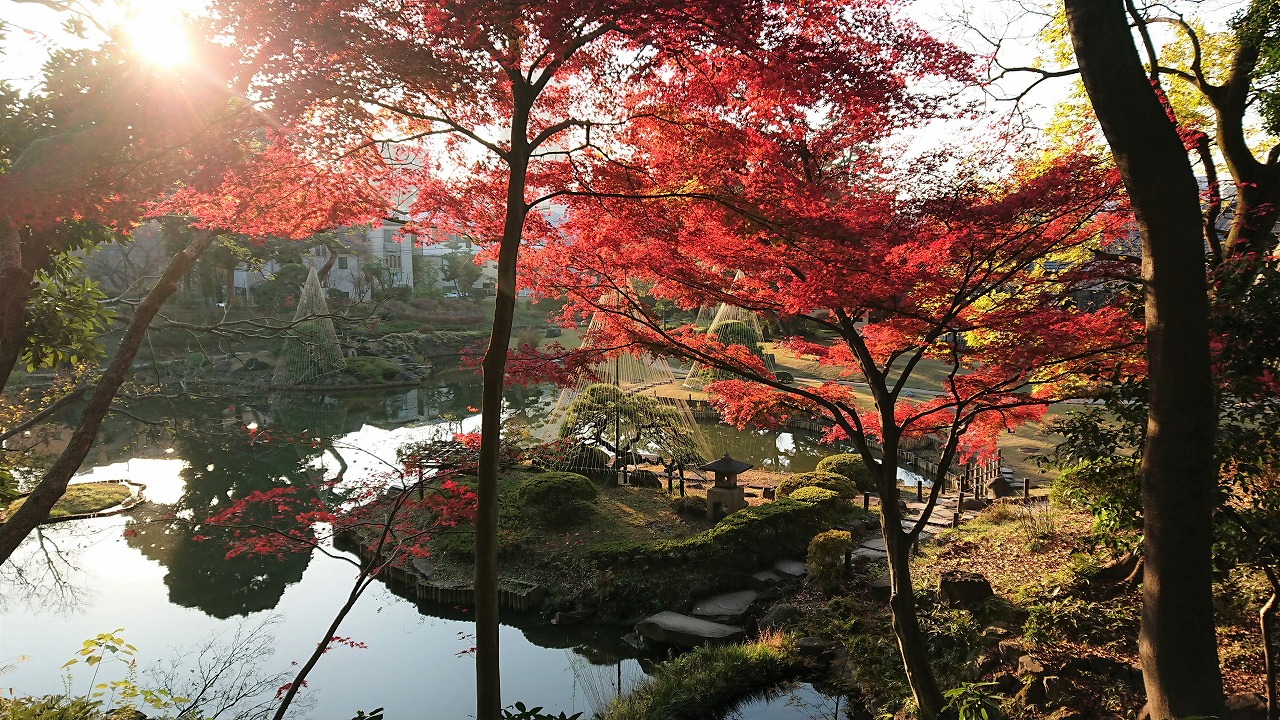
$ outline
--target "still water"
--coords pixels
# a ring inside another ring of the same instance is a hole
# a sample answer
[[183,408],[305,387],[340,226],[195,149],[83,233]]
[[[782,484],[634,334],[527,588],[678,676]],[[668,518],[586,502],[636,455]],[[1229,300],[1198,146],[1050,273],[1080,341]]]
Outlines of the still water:
[[[291,664],[305,659],[344,600],[356,573],[350,564],[320,553],[226,558],[219,543],[201,542],[189,522],[251,492],[314,482],[345,466],[348,478],[385,469],[401,443],[478,429],[479,383],[465,380],[407,391],[345,395],[156,403],[132,409],[157,425],[116,418],[106,425],[78,480],[125,479],[146,484],[149,503],[130,515],[49,525],[27,541],[0,575],[0,667],[13,666],[0,679],[0,692],[87,694],[92,684],[125,676],[123,664],[103,663],[96,673],[82,663],[62,671],[87,638],[121,627],[124,640],[137,647],[139,683],[146,687],[150,668],[189,668],[211,659],[196,648],[216,637],[224,644],[236,633],[271,639],[251,653],[255,674],[291,673]],[[388,718],[471,718],[474,706],[474,666],[470,622],[465,608],[420,607],[375,582],[338,632],[365,647],[336,646],[326,654],[309,679],[310,717],[350,719],[357,711],[384,707]],[[530,618],[502,628],[503,697],[556,711],[592,713],[644,675],[637,653],[619,639],[623,628],[548,628]],[[811,439],[783,432],[739,434],[723,427],[708,432],[715,452],[727,452],[769,469],[809,470],[825,452]],[[831,716],[830,710],[813,712],[826,699],[803,684],[790,693],[739,709],[740,718],[793,718]],[[553,390],[533,388],[509,393],[507,407],[536,421],[554,402]],[[307,436],[315,442],[262,442],[247,427],[282,435]],[[54,436],[47,449],[59,450]]]

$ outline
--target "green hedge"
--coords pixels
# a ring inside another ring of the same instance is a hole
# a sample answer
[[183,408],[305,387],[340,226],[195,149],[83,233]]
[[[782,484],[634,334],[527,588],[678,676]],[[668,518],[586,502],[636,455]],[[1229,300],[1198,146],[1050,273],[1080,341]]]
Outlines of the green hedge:
[[346,359],[346,371],[366,381],[390,381],[398,374],[403,371],[403,367],[397,363],[385,358],[369,356],[360,356]]
[[750,507],[730,514],[710,529],[684,539],[659,541],[652,543],[619,542],[602,544],[591,551],[592,558],[602,567],[616,571],[627,570],[649,571],[678,567],[696,567],[707,563],[736,564],[742,569],[756,570],[763,564],[788,555],[799,555],[804,552],[811,537],[829,526],[835,510],[830,503],[798,501],[787,497],[760,506]]
[[838,494],[842,499],[850,500],[859,495],[858,489],[852,480],[837,473],[820,470],[816,470],[811,472],[792,475],[780,482],[776,489],[777,496],[787,497],[797,490],[804,487],[817,487],[829,490]]
[[845,453],[826,457],[817,464],[816,470],[829,472],[844,476],[854,483],[858,491],[875,491],[876,483],[861,455]]

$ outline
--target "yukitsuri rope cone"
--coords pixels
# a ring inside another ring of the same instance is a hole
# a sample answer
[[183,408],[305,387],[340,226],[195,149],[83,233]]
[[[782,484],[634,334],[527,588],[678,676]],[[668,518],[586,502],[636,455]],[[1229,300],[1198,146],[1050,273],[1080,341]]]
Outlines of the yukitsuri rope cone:
[[272,384],[278,386],[287,386],[322,383],[333,380],[346,366],[332,320],[328,315],[327,303],[315,268],[311,268],[299,299],[292,327],[286,332],[286,339],[278,357]]

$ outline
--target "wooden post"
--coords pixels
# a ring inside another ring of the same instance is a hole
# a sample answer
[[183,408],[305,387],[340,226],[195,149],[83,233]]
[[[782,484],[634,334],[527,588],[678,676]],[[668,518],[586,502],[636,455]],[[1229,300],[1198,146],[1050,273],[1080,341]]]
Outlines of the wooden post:
[[957,504],[957,511],[963,512],[963,505],[965,498],[965,492],[962,488],[958,495]]
[[923,502],[923,480],[918,480],[916,484],[916,488],[917,502]]
[[1029,500],[1030,496],[1030,477],[1024,477],[1022,481],[1022,492],[1024,500]]
[[953,513],[953,527],[958,527],[961,522],[961,512],[957,511]]
[[863,491],[863,504],[864,510],[869,510],[869,504],[871,493],[870,491]]
[[685,497],[685,480],[683,463],[682,462],[678,464],[679,486],[680,497]]

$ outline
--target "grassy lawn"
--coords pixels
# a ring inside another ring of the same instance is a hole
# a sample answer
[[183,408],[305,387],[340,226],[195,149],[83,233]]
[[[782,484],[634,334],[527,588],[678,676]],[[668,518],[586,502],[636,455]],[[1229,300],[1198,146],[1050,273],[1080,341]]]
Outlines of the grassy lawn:
[[[118,505],[129,497],[131,493],[129,486],[117,483],[85,483],[71,485],[62,498],[57,501],[48,516],[52,519],[97,512]],[[8,508],[8,513],[15,512],[23,504],[25,497],[12,502]]]

